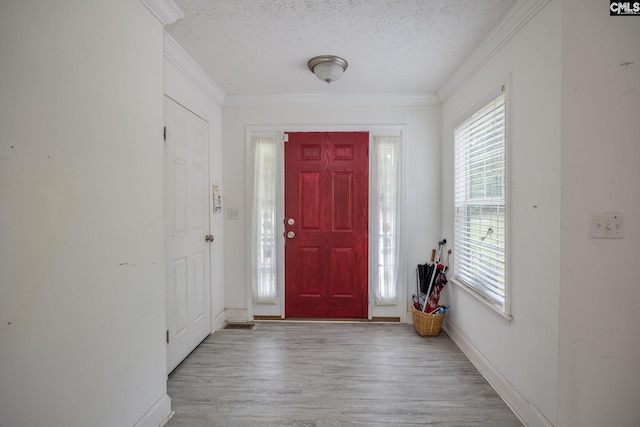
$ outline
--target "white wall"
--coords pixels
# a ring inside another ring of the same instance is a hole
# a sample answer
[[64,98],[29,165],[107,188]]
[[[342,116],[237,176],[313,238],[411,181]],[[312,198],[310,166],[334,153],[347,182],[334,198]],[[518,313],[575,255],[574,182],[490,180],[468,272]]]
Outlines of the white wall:
[[[614,426],[628,427],[640,425],[640,331],[640,281],[638,277],[638,262],[640,254],[640,145],[638,121],[640,117],[640,16],[609,17],[605,3],[597,0],[564,0],[562,7],[562,119],[562,261],[561,265],[559,383],[558,426]],[[621,212],[625,220],[625,231],[623,240],[589,240],[589,215],[612,211]],[[622,67],[623,62],[634,62]]]
[[123,426],[156,424],[169,412],[170,403],[166,394],[163,221],[162,68],[162,25],[139,1],[82,2],[61,0],[54,2],[30,1],[1,2],[0,7],[0,336],[0,426]]
[[[440,213],[438,202],[440,195],[439,180],[440,164],[439,143],[440,107],[420,105],[409,106],[389,105],[384,106],[342,105],[333,106],[315,105],[303,105],[289,106],[278,105],[266,107],[223,107],[223,175],[225,186],[225,208],[239,208],[240,220],[224,219],[225,245],[225,301],[230,318],[240,321],[247,318],[248,285],[250,278],[248,272],[247,223],[246,166],[246,126],[282,125],[283,130],[295,126],[303,127],[324,126],[373,125],[407,124],[408,137],[403,148],[406,161],[406,204],[404,224],[410,231],[405,242],[406,258],[400,262],[405,266],[405,285],[412,290],[415,285],[413,272],[418,262],[425,262],[431,250],[440,239]],[[400,301],[398,311],[406,312],[408,301]]]
[[543,426],[555,423],[557,411],[556,379],[558,364],[558,320],[560,277],[560,115],[560,4],[552,1],[487,60],[443,103],[442,139],[443,143],[442,204],[443,231],[445,235],[453,236],[453,126],[510,76],[507,112],[510,123],[510,179],[511,249],[510,254],[513,321],[509,322],[485,306],[451,280],[451,285],[445,288],[447,301],[452,306],[444,327],[529,426]]
[[[224,188],[222,178],[222,125],[221,120],[222,110],[220,106],[224,99],[224,93],[210,80],[193,60],[169,35],[165,33],[164,88],[166,95],[208,122],[209,126],[210,168],[210,182],[219,184],[222,189],[224,203]],[[223,324],[225,319],[224,306],[224,240],[222,212],[213,213],[213,201],[211,197],[210,204],[210,231],[214,236],[214,242],[211,246],[211,263],[212,267],[211,280],[211,312],[212,331],[219,329]]]

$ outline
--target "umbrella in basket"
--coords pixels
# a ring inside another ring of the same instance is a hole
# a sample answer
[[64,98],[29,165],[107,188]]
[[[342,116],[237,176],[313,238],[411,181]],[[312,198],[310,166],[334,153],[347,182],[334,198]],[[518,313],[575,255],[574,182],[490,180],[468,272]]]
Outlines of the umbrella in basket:
[[418,264],[416,271],[416,292],[413,296],[413,301],[415,304],[416,309],[422,310],[426,300],[426,294],[428,287],[430,277],[434,267],[428,263],[423,264]]
[[436,267],[435,261],[436,251],[434,248],[431,255],[431,263],[418,264],[416,271],[416,286],[417,284],[416,292],[413,296],[413,301],[417,310],[423,311],[422,310],[426,303],[426,298],[431,278]]
[[416,310],[427,313],[434,313],[438,308],[438,304],[441,292],[447,282],[446,271],[449,266],[449,261],[452,251],[448,249],[446,265],[441,264],[440,260],[443,248],[446,244],[446,239],[438,242],[439,247],[436,255],[436,249],[432,250],[431,263],[418,264],[416,271],[416,279],[417,283],[416,294],[413,295],[413,301]]
[[437,269],[440,270],[432,291],[429,295],[424,311],[428,313],[434,312],[438,309],[438,305],[440,297],[440,293],[448,281],[445,273],[448,268],[449,264],[449,258],[451,254],[451,250],[449,250],[447,256],[447,261],[446,266],[439,264]]
[[436,267],[436,265],[432,263],[426,263],[418,266],[419,288],[419,292],[420,292],[426,295],[428,291],[430,280],[433,274],[433,272]]
[[[426,293],[425,302],[423,306],[421,307],[421,311],[426,312],[427,304],[430,296],[433,290],[433,286],[434,286],[438,271],[439,270],[443,271],[445,267],[440,263],[440,259],[443,247],[446,243],[446,239],[444,239],[438,243],[439,246],[437,259],[433,263],[433,270],[431,274],[428,288]],[[432,261],[433,259],[433,252],[432,254]]]
[[447,279],[445,273],[441,272],[436,280],[436,283],[434,284],[432,292],[429,297],[425,310],[426,313],[431,313],[437,310],[441,292],[444,287],[447,283]]

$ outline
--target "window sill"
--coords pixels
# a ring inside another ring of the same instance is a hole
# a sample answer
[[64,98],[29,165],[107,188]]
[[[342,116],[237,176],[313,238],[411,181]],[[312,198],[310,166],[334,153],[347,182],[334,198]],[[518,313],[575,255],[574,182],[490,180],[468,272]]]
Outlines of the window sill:
[[468,286],[452,278],[449,278],[449,281],[455,285],[456,287],[461,289],[481,304],[485,308],[489,310],[492,313],[498,316],[503,321],[508,324],[513,320],[513,316],[504,312],[494,304],[489,301],[477,292]]

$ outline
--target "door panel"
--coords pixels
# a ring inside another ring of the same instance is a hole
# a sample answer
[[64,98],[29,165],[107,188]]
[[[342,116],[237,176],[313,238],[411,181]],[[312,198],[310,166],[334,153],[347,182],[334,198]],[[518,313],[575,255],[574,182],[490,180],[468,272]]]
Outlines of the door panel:
[[333,173],[333,183],[334,185],[333,192],[335,203],[332,204],[333,210],[333,218],[334,230],[345,231],[354,231],[353,224],[353,199],[352,194],[354,190],[353,187],[354,181],[352,172],[341,173]]
[[186,257],[173,260],[172,266],[172,273],[169,277],[174,279],[173,285],[174,289],[173,295],[175,295],[171,304],[172,311],[175,313],[174,326],[174,341],[186,332],[187,328],[187,311],[179,309],[182,307],[186,307],[188,302],[187,299],[187,261]]
[[285,217],[294,219],[294,225],[286,224],[285,252],[285,317],[320,318],[367,318],[368,302],[368,132],[312,132],[308,133],[289,133],[288,141],[285,145]]
[[167,372],[171,372],[211,331],[210,286],[210,244],[204,241],[209,229],[209,175],[208,126],[207,122],[173,101],[165,97],[165,123],[167,127],[167,138],[165,144],[165,209],[166,263],[167,269],[166,280],[167,328],[169,332],[167,348]]

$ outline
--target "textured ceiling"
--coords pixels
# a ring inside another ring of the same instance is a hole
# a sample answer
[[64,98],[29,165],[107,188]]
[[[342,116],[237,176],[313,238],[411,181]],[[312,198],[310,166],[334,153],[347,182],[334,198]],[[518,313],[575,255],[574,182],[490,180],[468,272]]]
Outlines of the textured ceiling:
[[[226,94],[313,94],[317,93],[378,94],[420,94],[436,92],[453,72],[517,0],[174,0],[186,16],[166,28],[168,32]],[[311,57],[326,54],[341,56],[349,62],[349,67],[341,79],[328,85],[316,79],[305,64]]]

